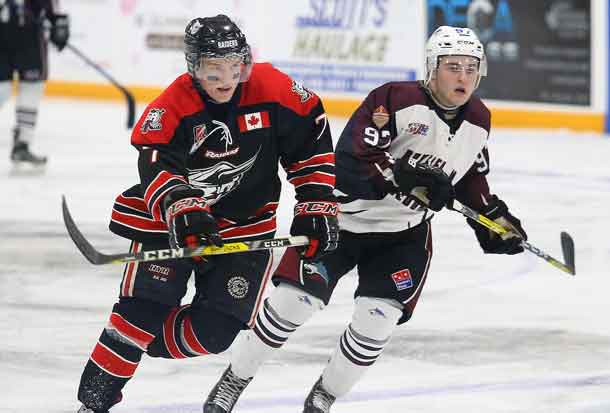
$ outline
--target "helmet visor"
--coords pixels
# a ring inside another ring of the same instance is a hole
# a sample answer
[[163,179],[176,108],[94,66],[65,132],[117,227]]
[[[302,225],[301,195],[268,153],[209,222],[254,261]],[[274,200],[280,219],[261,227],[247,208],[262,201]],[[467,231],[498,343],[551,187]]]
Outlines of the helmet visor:
[[201,57],[199,66],[195,73],[198,78],[207,82],[212,83],[224,84],[242,82],[247,80],[249,76],[251,68],[251,64],[246,64],[243,56],[239,54],[232,54],[221,57]]
[[464,72],[467,75],[479,75],[480,63],[479,59],[475,57],[467,56],[451,55],[453,56],[439,56],[438,67],[449,72],[456,73]]

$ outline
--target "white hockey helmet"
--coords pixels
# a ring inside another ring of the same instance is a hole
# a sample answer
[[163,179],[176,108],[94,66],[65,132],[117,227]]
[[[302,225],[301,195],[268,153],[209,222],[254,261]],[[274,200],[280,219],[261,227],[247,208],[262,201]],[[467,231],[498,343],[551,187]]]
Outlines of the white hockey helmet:
[[439,57],[451,55],[461,55],[474,57],[479,60],[479,77],[477,81],[477,87],[480,80],[480,78],[487,75],[487,62],[483,46],[474,31],[468,28],[455,27],[449,26],[439,26],[432,34],[427,42],[425,51],[426,55],[426,72],[425,81],[427,85],[431,78],[433,71],[438,68],[439,61]]

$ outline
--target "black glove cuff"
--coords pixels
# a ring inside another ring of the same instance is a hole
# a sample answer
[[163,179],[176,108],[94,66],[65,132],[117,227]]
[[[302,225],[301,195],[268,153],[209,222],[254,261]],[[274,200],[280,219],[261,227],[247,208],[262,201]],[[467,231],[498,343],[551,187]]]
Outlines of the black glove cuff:
[[174,203],[182,199],[191,198],[203,198],[204,194],[203,190],[193,187],[189,185],[178,185],[175,187],[166,194],[161,204],[161,208],[162,216],[165,216],[167,209]]

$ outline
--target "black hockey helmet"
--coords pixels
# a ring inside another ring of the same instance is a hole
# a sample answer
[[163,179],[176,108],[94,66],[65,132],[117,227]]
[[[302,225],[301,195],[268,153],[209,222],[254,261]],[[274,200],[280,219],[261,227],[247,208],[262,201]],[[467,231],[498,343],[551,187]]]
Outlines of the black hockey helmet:
[[196,73],[200,66],[202,57],[217,58],[234,57],[241,57],[247,69],[246,73],[248,73],[252,62],[252,57],[250,47],[247,42],[245,36],[234,22],[230,18],[225,15],[218,15],[213,17],[197,18],[190,21],[186,27],[184,40],[185,46],[185,56],[189,73],[196,78]]

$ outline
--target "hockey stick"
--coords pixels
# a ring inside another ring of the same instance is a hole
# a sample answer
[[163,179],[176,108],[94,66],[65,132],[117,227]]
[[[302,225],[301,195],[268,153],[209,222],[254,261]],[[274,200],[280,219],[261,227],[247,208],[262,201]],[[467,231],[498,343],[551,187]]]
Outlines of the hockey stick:
[[[526,250],[541,258],[555,267],[568,274],[575,275],[575,250],[573,238],[565,231],[560,234],[561,244],[564,262],[559,261],[527,241],[522,240],[520,245]],[[455,199],[452,206],[448,208],[461,214],[466,217],[471,219],[483,226],[500,235],[507,233],[509,230],[474,210],[462,204]],[[421,188],[416,188],[410,193],[427,206],[428,200]]]
[[135,100],[133,94],[130,92],[123,86],[119,83],[102,68],[85,55],[77,48],[69,43],[65,46],[69,49],[95,70],[117,88],[119,89],[124,96],[127,102],[127,128],[131,129],[135,122]]
[[[561,244],[563,256],[565,263],[561,262],[525,240],[521,240],[521,246],[526,250],[534,254],[564,272],[575,275],[575,250],[573,238],[567,232],[563,231],[560,235]],[[451,209],[464,215],[465,217],[470,218],[500,235],[510,232],[507,229],[474,210],[464,205],[455,200]]]
[[122,263],[156,261],[171,259],[227,254],[286,247],[303,246],[309,244],[309,239],[305,236],[300,236],[260,240],[226,243],[222,247],[204,246],[197,248],[183,248],[152,250],[133,253],[105,254],[97,250],[85,237],[78,228],[69,211],[65,197],[62,194],[62,210],[65,226],[71,238],[77,247],[89,262],[95,265],[100,265],[116,263]]

